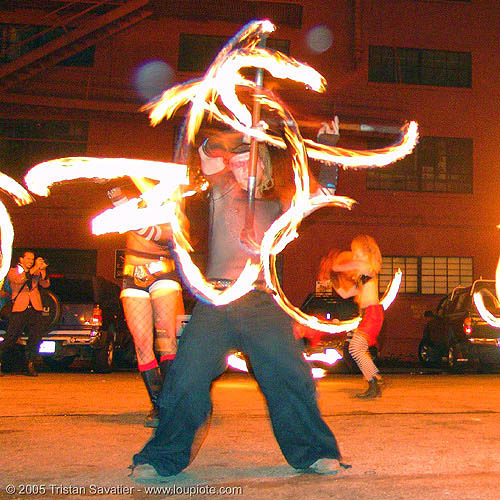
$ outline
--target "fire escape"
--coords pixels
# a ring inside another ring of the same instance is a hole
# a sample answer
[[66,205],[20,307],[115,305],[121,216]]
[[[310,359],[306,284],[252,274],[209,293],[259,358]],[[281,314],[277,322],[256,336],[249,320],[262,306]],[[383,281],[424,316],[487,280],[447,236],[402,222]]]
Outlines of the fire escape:
[[[107,38],[144,20],[152,14],[152,8],[149,0],[27,0],[19,1],[7,0],[0,21],[5,24],[20,25],[38,25],[38,32],[28,37],[19,37],[19,40],[0,40],[1,47],[0,58],[0,92],[14,91],[25,81],[40,74],[61,62]],[[28,22],[36,19],[36,22]]]

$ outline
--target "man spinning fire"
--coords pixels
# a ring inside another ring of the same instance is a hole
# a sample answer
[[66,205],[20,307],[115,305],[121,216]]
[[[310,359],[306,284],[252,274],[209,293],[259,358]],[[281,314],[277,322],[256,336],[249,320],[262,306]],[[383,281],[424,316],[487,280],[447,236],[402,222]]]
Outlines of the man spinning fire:
[[[255,377],[266,398],[274,434],[286,459],[294,469],[323,473],[336,473],[342,469],[341,456],[335,437],[321,417],[316,400],[316,388],[310,369],[302,356],[302,342],[293,336],[291,319],[277,304],[261,279],[256,281],[254,289],[239,299],[221,307],[198,301],[180,340],[178,351],[159,399],[160,419],[155,435],[133,459],[132,480],[145,482],[166,481],[186,468],[196,455],[201,433],[210,418],[212,406],[210,395],[211,382],[227,368],[225,360],[229,351],[235,349],[246,353],[252,365]],[[202,171],[211,183],[209,254],[207,276],[217,288],[224,289],[232,285],[251,254],[241,237],[247,214],[247,194],[249,147],[240,133],[227,132],[207,139],[199,149]],[[267,147],[259,142],[258,152],[254,222],[254,239],[259,243],[265,231],[281,211],[280,201],[268,194],[273,186],[271,161]]]

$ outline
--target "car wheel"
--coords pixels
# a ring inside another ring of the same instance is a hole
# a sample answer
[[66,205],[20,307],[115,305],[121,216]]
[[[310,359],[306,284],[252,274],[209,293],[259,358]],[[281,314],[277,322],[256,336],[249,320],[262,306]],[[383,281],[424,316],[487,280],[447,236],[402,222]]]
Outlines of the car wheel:
[[42,305],[43,309],[42,312],[43,332],[46,333],[51,331],[56,328],[60,318],[61,314],[61,310],[60,301],[56,295],[49,290],[41,288],[40,293],[42,301]]
[[110,373],[113,367],[114,351],[114,344],[112,340],[108,340],[105,346],[96,350],[94,354],[94,368],[96,372],[101,373]]
[[42,359],[45,365],[51,370],[56,371],[63,370],[67,370],[73,362],[77,356],[66,356],[61,358],[55,359],[51,357],[46,356],[42,356]]
[[447,362],[448,366],[448,370],[453,373],[459,373],[463,371],[464,367],[464,362],[458,361],[459,355],[456,345],[450,344],[448,351],[448,357]]
[[441,361],[438,350],[434,344],[428,339],[424,338],[420,343],[418,349],[418,353],[419,359],[422,365],[429,368],[439,367]]

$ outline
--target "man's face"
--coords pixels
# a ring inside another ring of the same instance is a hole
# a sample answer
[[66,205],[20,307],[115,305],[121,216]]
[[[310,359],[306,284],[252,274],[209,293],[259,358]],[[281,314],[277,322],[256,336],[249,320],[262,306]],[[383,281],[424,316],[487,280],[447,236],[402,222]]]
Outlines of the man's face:
[[26,269],[29,269],[33,266],[34,262],[34,254],[31,252],[25,252],[25,254],[20,258],[20,262],[22,266]]
[[[229,164],[230,167],[236,180],[242,189],[247,190],[248,188],[248,167],[250,158],[250,154],[249,152],[243,153],[233,156]],[[262,183],[264,166],[261,160],[258,158],[257,165],[257,177],[256,182],[258,187]]]

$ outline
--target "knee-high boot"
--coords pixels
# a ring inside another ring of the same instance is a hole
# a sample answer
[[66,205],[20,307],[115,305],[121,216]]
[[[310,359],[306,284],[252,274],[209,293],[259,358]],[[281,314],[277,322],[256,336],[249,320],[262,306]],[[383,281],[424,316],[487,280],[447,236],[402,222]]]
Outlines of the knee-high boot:
[[157,400],[161,391],[163,379],[158,366],[151,369],[140,372],[152,404],[152,408],[147,417],[144,426],[155,428],[158,426],[159,416],[159,411],[157,405]]

